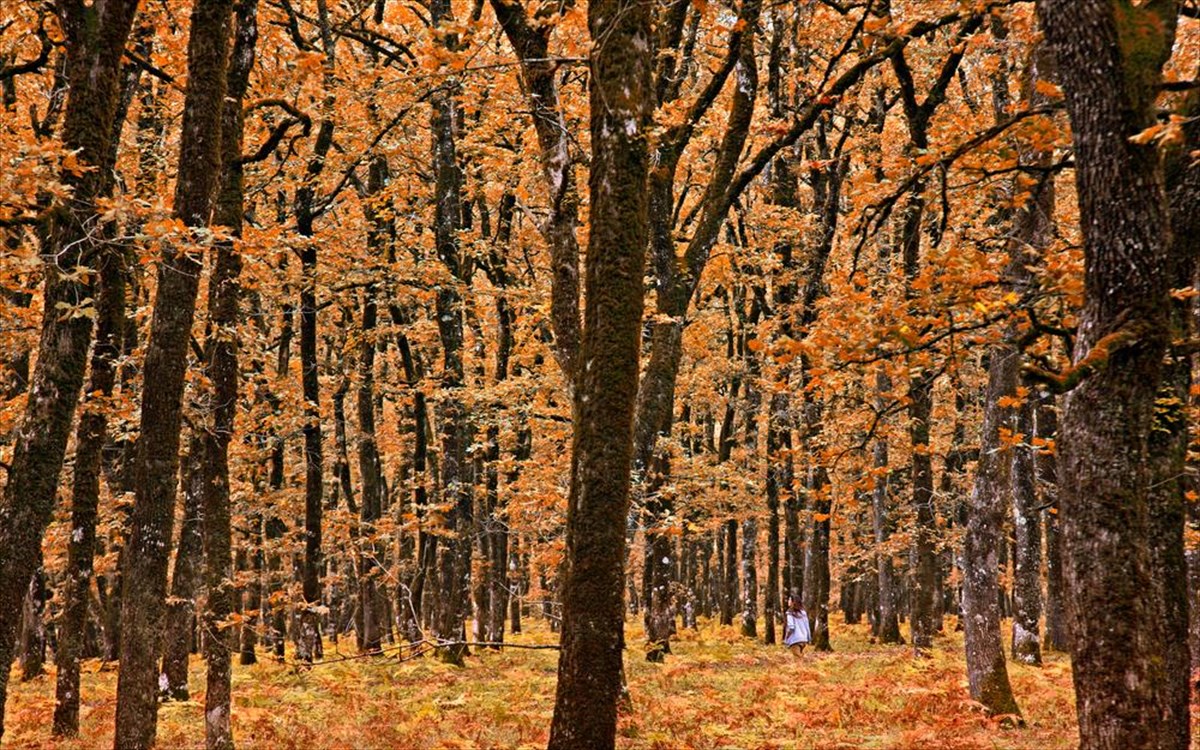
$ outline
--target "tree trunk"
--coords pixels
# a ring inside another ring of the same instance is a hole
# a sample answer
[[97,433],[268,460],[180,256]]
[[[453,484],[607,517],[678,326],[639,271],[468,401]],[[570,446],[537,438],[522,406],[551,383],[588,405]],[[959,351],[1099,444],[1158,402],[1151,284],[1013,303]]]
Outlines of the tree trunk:
[[[1155,401],[1154,418],[1148,442],[1150,478],[1148,491],[1150,563],[1158,606],[1153,617],[1161,622],[1165,677],[1158,748],[1165,750],[1190,747],[1190,678],[1192,658],[1189,641],[1189,607],[1188,568],[1184,540],[1188,503],[1186,499],[1189,437],[1187,411],[1192,385],[1193,357],[1172,352],[1164,364],[1163,379]],[[1194,284],[1200,247],[1200,168],[1189,154],[1200,145],[1200,129],[1193,118],[1200,109],[1200,102],[1193,96],[1188,103],[1185,144],[1167,162],[1166,184],[1168,192],[1171,230],[1169,286],[1181,290]],[[1174,341],[1190,341],[1194,335],[1194,299],[1171,299],[1171,336]]]
[[[472,509],[472,484],[467,460],[468,434],[468,417],[462,395],[465,382],[463,365],[464,321],[463,298],[454,284],[438,287],[435,305],[443,357],[442,396],[438,415],[441,441],[440,461],[442,500],[449,509],[446,518],[449,535],[442,546],[439,563],[441,596],[436,629],[438,638],[453,644],[439,649],[439,658],[461,667],[467,650],[463,643],[462,632],[469,610]],[[432,166],[435,179],[434,231],[438,257],[449,273],[459,281],[468,282],[471,275],[470,260],[462,252],[457,238],[462,219],[461,196],[461,174],[457,154],[459,117],[454,97],[447,91],[432,96]],[[435,0],[431,6],[431,21],[435,25],[454,21],[449,0]],[[443,40],[449,49],[458,43],[453,34]]]
[[1075,385],[1064,400],[1059,446],[1063,558],[1081,746],[1085,748],[1156,747],[1163,734],[1162,709],[1167,678],[1160,650],[1163,634],[1151,558],[1147,450],[1169,334],[1168,216],[1157,146],[1129,140],[1155,122],[1155,101],[1163,64],[1171,52],[1176,19],[1175,3],[1115,4],[1102,0],[1038,0],[1037,11],[1055,57],[1072,125],[1080,219],[1084,242],[1085,296],[1072,368],[1062,379],[1064,386]]
[[20,664],[22,675],[22,682],[32,680],[44,673],[46,649],[46,632],[44,619],[47,594],[46,589],[45,572],[39,555],[38,565],[28,584],[27,593],[22,605],[22,621],[20,644]]
[[1021,356],[1011,342],[1013,333],[1009,331],[1004,342],[992,346],[989,351],[988,380],[980,441],[980,459],[968,508],[962,558],[963,582],[963,607],[968,683],[972,698],[981,703],[991,715],[1020,715],[1011,689],[1000,631],[1000,601],[997,596],[999,547],[1004,544],[1003,522],[1012,464],[1010,447],[1004,441],[1003,430],[1013,430],[1013,407],[1004,404],[1016,393]]
[[934,631],[933,612],[937,565],[935,545],[936,528],[933,504],[933,485],[932,458],[929,448],[934,378],[932,373],[921,372],[909,376],[909,432],[912,448],[911,468],[912,500],[916,513],[915,544],[912,552],[913,566],[912,576],[910,633],[914,652],[921,653],[932,648]]
[[[748,315],[743,312],[745,304],[739,305],[739,325],[741,329],[739,347],[747,367],[748,378],[745,393],[744,433],[743,448],[748,456],[757,456],[757,418],[762,398],[755,383],[761,375],[761,365],[746,343],[752,337],[761,313],[756,300]],[[757,638],[758,596],[758,559],[757,548],[758,526],[756,516],[749,516],[742,521],[743,543],[741,553],[742,598],[740,629],[743,637]]]
[[766,487],[768,514],[767,554],[768,558],[768,577],[764,605],[764,645],[772,645],[776,643],[775,621],[781,612],[780,603],[781,586],[780,581],[780,491],[786,489],[790,495],[790,479],[787,475],[780,450],[782,446],[781,432],[787,429],[787,396],[780,393],[772,396],[769,406],[766,445],[768,466]]
[[[158,286],[146,355],[138,453],[137,489],[123,576],[121,649],[115,741],[119,748],[144,748],[154,744],[158,706],[157,665],[161,650],[167,571],[176,487],[182,400],[188,349],[202,267],[189,238],[183,237],[165,246],[158,273]],[[198,0],[192,12],[188,52],[188,73],[174,211],[183,224],[192,229],[208,227],[220,165],[221,110],[225,94],[225,71],[232,0]]]
[[671,544],[671,538],[665,530],[647,530],[644,578],[649,582],[645,599],[646,630],[649,643],[646,654],[647,661],[663,662],[667,654],[671,653],[669,639],[674,629],[674,612],[671,604],[672,564],[675,554]]
[[753,516],[742,520],[742,530],[743,540],[741,560],[742,586],[742,600],[740,630],[743,637],[757,638],[757,602],[758,596],[757,573],[757,521]]
[[1018,410],[1015,432],[1023,436],[1022,443],[1012,449],[1011,487],[1015,540],[1013,602],[1012,658],[1025,664],[1040,665],[1042,661],[1040,623],[1042,614],[1041,583],[1042,546],[1040,511],[1036,488],[1035,449],[1029,439],[1034,435],[1036,402],[1035,397],[1028,397]]
[[[911,501],[917,518],[912,551],[911,602],[911,637],[914,653],[922,654],[932,647],[935,630],[935,598],[937,587],[938,566],[935,545],[937,535],[930,435],[936,370],[915,361],[911,354],[907,358],[908,370],[908,431],[912,449],[911,468]],[[939,75],[922,100],[918,101],[915,82],[903,49],[890,57],[899,88],[909,135],[909,149],[922,153],[930,148],[928,136],[929,125],[936,110],[946,99],[945,93],[963,57],[965,45],[959,43],[943,62]],[[922,228],[925,206],[924,192],[926,184],[923,178],[913,182],[900,224],[898,245],[901,251],[905,286],[905,300],[910,303],[920,295],[913,285],[920,273]],[[959,39],[964,40],[982,26],[983,14],[976,13],[965,18],[958,32]]]
[[316,219],[321,211],[316,198],[316,181],[324,169],[327,154],[333,145],[335,126],[333,109],[336,103],[331,90],[335,51],[327,6],[324,0],[318,0],[318,25],[322,43],[325,97],[322,102],[323,113],[306,171],[306,182],[297,188],[293,206],[297,233],[304,239],[298,254],[301,262],[301,286],[299,292],[299,338],[302,394],[304,399],[303,445],[305,464],[304,552],[300,570],[303,604],[300,609],[295,639],[298,659],[311,662],[323,656],[321,620],[323,555],[324,469],[323,431],[320,404],[320,376],[317,345],[318,329],[317,281],[318,269],[318,246],[314,239]]
[[257,663],[257,649],[260,638],[259,634],[264,631],[267,621],[264,610],[263,586],[264,558],[263,550],[262,515],[255,513],[250,518],[251,530],[246,541],[249,548],[247,552],[249,569],[251,573],[251,582],[244,592],[243,605],[248,612],[240,630],[239,645],[239,664],[244,665],[252,665]]
[[92,319],[86,315],[63,315],[60,302],[70,308],[95,295],[90,283],[70,272],[83,263],[94,263],[100,251],[101,232],[95,231],[95,204],[112,172],[104,168],[113,135],[120,80],[120,64],[138,0],[112,0],[95,9],[74,3],[61,5],[59,23],[65,42],[70,92],[63,119],[62,146],[77,153],[79,162],[92,169],[63,171],[62,182],[73,189],[70,204],[54,212],[47,223],[41,256],[45,264],[44,314],[31,388],[11,456],[7,480],[0,506],[0,734],[4,735],[2,717],[22,602],[36,565],[43,532],[51,517],[67,442],[84,379],[92,333]]
[[829,478],[825,466],[809,467],[805,493],[811,497],[812,518],[811,533],[807,547],[802,601],[811,621],[812,646],[819,651],[831,651],[829,624],[830,569],[829,565],[831,508]]
[[617,703],[622,685],[624,563],[643,301],[642,283],[648,232],[646,183],[649,161],[644,129],[649,126],[651,95],[651,13],[648,5],[625,5],[613,0],[599,0],[587,6],[591,39],[606,41],[591,48],[591,222],[585,272],[586,303],[574,411],[575,417],[566,542],[567,573],[562,583],[563,625],[555,708],[548,745],[553,750],[614,747]]
[[[800,520],[800,513],[804,509],[801,501],[802,495],[792,492],[785,498],[784,507],[785,528],[784,533],[784,601],[790,596],[794,596],[803,602],[803,593],[805,573],[805,550],[806,538],[805,529]],[[794,466],[793,459],[790,454],[785,460],[788,476],[795,475],[790,467]],[[790,449],[791,437],[788,433],[786,447]]]
[[[1040,489],[1040,504],[1045,507],[1046,587],[1046,604],[1045,608],[1046,634],[1045,645],[1047,649],[1062,652],[1069,651],[1062,570],[1061,540],[1058,501],[1058,469],[1055,450],[1042,449],[1036,458]],[[1053,441],[1057,440],[1058,426],[1056,396],[1047,390],[1040,395],[1036,420],[1036,436],[1043,441]]]
[[182,481],[184,499],[183,516],[178,544],[176,550],[170,594],[164,622],[164,650],[158,688],[166,700],[189,700],[188,669],[189,655],[192,651],[196,594],[202,579],[205,499],[204,443],[201,435],[193,435],[190,440],[184,465]]
[[221,125],[222,169],[214,213],[214,223],[228,229],[233,239],[217,242],[208,295],[209,330],[205,347],[207,379],[211,385],[209,404],[212,422],[205,434],[205,550],[207,605],[204,615],[207,667],[205,701],[205,733],[207,750],[231,750],[234,745],[232,731],[231,661],[239,631],[227,621],[236,609],[238,592],[235,585],[232,552],[229,453],[239,397],[238,338],[241,256],[235,244],[241,235],[244,200],[242,153],[244,126],[243,103],[256,56],[258,0],[237,0],[234,42],[228,63],[226,92],[222,102]]
[[[82,412],[76,428],[76,448],[71,501],[72,514],[64,600],[58,633],[58,647],[56,651],[56,701],[52,732],[54,736],[77,736],[80,699],[80,663],[87,644],[89,599],[97,541],[96,529],[103,453],[106,444],[110,405],[104,401],[112,396],[116,380],[115,361],[121,351],[125,320],[126,266],[126,247],[113,243],[99,257],[99,289],[96,303],[97,319],[96,342],[91,356],[89,380]],[[130,105],[142,86],[140,69],[126,64],[113,134],[109,142],[108,163],[115,164],[120,138]],[[154,123],[153,111],[154,97],[150,93],[143,102],[150,101],[150,112],[139,116],[139,136],[145,127]],[[148,42],[140,46],[149,50]]]
[[[378,562],[383,547],[374,542],[375,524],[382,516],[383,508],[381,465],[375,427],[375,356],[378,345],[375,332],[378,317],[377,286],[371,283],[364,291],[361,324],[362,340],[359,348],[357,406],[359,428],[358,445],[358,460],[362,486],[361,513],[362,528],[360,533],[368,539],[359,561],[359,606],[363,622],[362,637],[363,651],[374,652],[381,648],[384,620],[382,609],[383,598],[377,590]],[[374,208],[369,208],[367,217],[370,224],[368,238],[369,250],[374,257],[389,257],[389,217],[378,215]],[[368,175],[367,196],[375,196],[385,188],[389,176],[386,158],[380,156],[372,160]]]
[[[889,508],[889,479],[888,474],[889,458],[887,437],[878,437],[875,442],[873,453],[873,466],[875,473],[875,483],[872,492],[872,515],[874,538],[877,549],[878,607],[877,636],[882,644],[903,644],[896,609],[896,580],[892,553],[889,547],[889,538],[892,531]],[[891,381],[882,369],[876,376],[877,409],[882,407],[883,395],[891,390]]]
[[91,358],[91,370],[87,390],[89,395],[77,427],[71,504],[72,512],[66,580],[66,593],[59,633],[59,647],[56,656],[56,704],[52,731],[55,736],[73,736],[77,735],[80,698],[80,665],[87,626],[89,594],[93,575],[102,453],[107,440],[108,406],[103,400],[111,397],[115,383],[115,360],[120,351],[125,302],[125,270],[123,253],[109,251],[101,257],[96,339]]

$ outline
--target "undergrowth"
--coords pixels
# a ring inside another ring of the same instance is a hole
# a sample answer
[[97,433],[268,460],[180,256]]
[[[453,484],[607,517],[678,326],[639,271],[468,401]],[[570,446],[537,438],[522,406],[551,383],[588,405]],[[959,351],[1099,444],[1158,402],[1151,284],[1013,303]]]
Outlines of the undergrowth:
[[[1074,747],[1077,740],[1069,664],[1065,654],[1048,654],[1043,668],[1009,663],[1010,675],[1026,721],[1024,728],[1006,728],[985,716],[967,694],[961,634],[949,632],[937,639],[931,658],[915,658],[908,647],[870,644],[865,625],[844,626],[835,616],[832,654],[806,653],[799,661],[779,646],[768,647],[712,622],[678,634],[665,664],[647,664],[639,649],[643,639],[639,618],[629,618],[627,669],[633,708],[619,719],[618,747],[663,750],[735,748],[1007,748],[1036,750]],[[475,651],[462,669],[426,657],[401,662],[393,656],[337,661],[306,669],[265,659],[253,667],[234,666],[234,734],[239,748],[542,748],[547,740],[553,704],[557,651]],[[5,746],[73,749],[111,748],[116,679],[114,666],[92,661],[84,663],[80,737],[58,742],[49,736],[54,698],[53,668],[45,675],[23,684],[13,675],[6,722]],[[160,748],[203,748],[203,660],[193,656],[191,672],[192,701],[162,704],[159,716]],[[557,637],[540,621],[527,621],[527,631],[510,640],[527,644],[556,643]],[[327,645],[327,658],[353,653],[353,639]]]

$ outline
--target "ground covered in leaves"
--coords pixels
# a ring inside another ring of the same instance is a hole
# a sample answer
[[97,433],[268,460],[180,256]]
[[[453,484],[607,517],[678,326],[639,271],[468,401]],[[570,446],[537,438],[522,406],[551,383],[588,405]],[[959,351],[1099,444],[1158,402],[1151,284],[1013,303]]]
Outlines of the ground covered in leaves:
[[[633,705],[620,722],[617,747],[674,750],[686,748],[1071,748],[1077,743],[1069,664],[1064,654],[1049,654],[1044,668],[1009,664],[1013,683],[1027,723],[1023,729],[1003,728],[983,715],[967,695],[961,634],[947,633],[931,659],[914,659],[909,648],[868,643],[866,627],[834,624],[833,654],[807,654],[798,662],[786,651],[739,637],[735,629],[708,624],[680,634],[665,665],[647,664],[638,650],[643,639],[639,624],[631,618],[626,637],[631,648],[627,669]],[[234,736],[240,748],[544,748],[552,711],[557,653],[549,649],[475,653],[461,670],[427,657],[400,662],[395,656],[338,661],[307,669],[265,660],[256,666],[234,668]],[[4,740],[6,747],[110,748],[115,707],[116,670],[93,661],[84,665],[81,737],[66,743],[50,739],[54,686],[53,672],[27,683],[12,682]],[[167,748],[203,747],[203,661],[194,657],[192,668],[193,701],[164,704],[159,714],[159,747]],[[557,642],[541,622],[533,622],[514,642],[534,645]],[[341,643],[342,653],[353,649],[352,639]],[[327,659],[338,655],[331,643]]]

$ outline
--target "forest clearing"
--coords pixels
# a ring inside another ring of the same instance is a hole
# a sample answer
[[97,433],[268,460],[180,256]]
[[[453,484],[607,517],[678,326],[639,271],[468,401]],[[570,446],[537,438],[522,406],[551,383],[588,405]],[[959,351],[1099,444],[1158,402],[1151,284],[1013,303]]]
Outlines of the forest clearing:
[[[676,657],[666,666],[631,657],[628,661],[632,710],[619,718],[617,747],[660,750],[889,748],[1050,750],[1077,746],[1069,663],[1066,654],[1049,655],[1043,668],[1013,666],[1014,690],[1028,706],[1025,728],[1000,729],[969,696],[961,660],[961,634],[938,638],[939,649],[934,659],[916,659],[903,647],[868,643],[867,625],[839,627],[834,652],[796,659],[782,647],[766,647],[740,637],[735,629],[704,622],[698,631],[681,631],[676,640]],[[545,747],[552,708],[557,655],[551,651],[502,651],[477,651],[463,670],[426,657],[400,662],[395,655],[321,665],[308,670],[267,661],[234,670],[234,730],[245,748],[405,748],[410,750]],[[12,746],[82,750],[110,746],[115,699],[115,671],[93,663],[84,665],[83,689],[88,696],[78,740],[52,740],[48,731],[53,708],[53,682],[48,677],[14,686],[5,738]],[[169,748],[201,747],[203,697],[188,702],[163,704],[158,742]],[[517,644],[554,642],[554,635],[542,623],[512,639]],[[193,677],[199,685],[201,661],[193,659]],[[639,627],[631,622],[629,638],[639,640]]]
[[150,748],[442,746],[611,750],[616,747],[1075,747],[1091,750],[1191,750],[1200,665],[1200,0],[8,0],[0,5],[0,746]]

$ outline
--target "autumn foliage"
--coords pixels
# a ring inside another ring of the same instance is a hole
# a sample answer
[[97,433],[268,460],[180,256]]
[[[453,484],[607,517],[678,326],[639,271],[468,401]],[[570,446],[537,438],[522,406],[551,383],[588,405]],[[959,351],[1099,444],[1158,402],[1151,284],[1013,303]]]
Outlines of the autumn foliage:
[[[1077,724],[1068,625],[1087,599],[1079,560],[1111,560],[1126,581],[1113,611],[1172,648],[1146,697],[1186,739],[1192,667],[1200,663],[1200,514],[1193,472],[1195,254],[1200,212],[1199,14],[1191,3],[921,0],[657,0],[622,10],[618,2],[322,0],[6,3],[0,13],[0,589],[0,666],[16,658],[0,708],[5,746],[144,746],[275,747],[526,747],[550,742],[558,678],[586,681],[585,651],[619,705],[618,747],[1069,747],[1088,742],[1091,718]],[[1052,33],[1077,11],[1111,35],[1122,148],[1096,149],[1067,36]],[[1137,536],[1089,559],[1090,514],[1106,502]],[[813,624],[813,645],[798,660],[779,646],[789,594],[799,598]],[[1158,238],[1150,249],[1096,235],[1097,216]],[[1133,478],[1105,483],[1102,446],[1128,446]],[[625,616],[606,631],[587,607],[597,590]],[[1117,151],[1126,165],[1111,180],[1076,181]],[[131,723],[115,733],[118,661]],[[1116,219],[1112,185],[1130,187],[1130,220]],[[1067,481],[1090,477],[1100,499],[1090,506]],[[1145,304],[1115,281],[1146,282]]]

